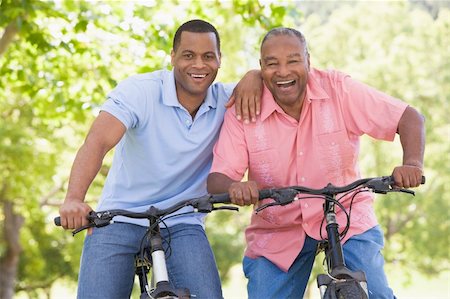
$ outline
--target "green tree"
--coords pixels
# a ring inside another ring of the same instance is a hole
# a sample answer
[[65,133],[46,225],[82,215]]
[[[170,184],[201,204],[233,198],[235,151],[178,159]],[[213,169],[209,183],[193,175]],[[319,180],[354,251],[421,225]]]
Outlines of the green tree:
[[[56,215],[55,207],[62,202],[70,167],[74,154],[105,95],[122,79],[137,72],[145,72],[169,66],[169,55],[173,33],[180,24],[190,18],[203,18],[215,24],[221,33],[223,44],[223,64],[220,80],[235,81],[243,74],[249,64],[241,49],[253,51],[255,42],[245,36],[258,36],[270,27],[281,23],[289,10],[273,4],[262,5],[257,1],[203,2],[157,1],[145,3],[129,2],[47,1],[25,0],[0,0],[0,26],[3,32],[0,38],[0,112],[2,117],[0,123],[0,221],[2,229],[0,233],[0,298],[12,298],[15,291],[26,291],[31,298],[47,293],[57,278],[76,279],[82,237],[72,238],[69,234],[53,227],[51,218]],[[234,253],[219,244],[213,232],[209,232],[214,245],[219,245],[223,262],[222,272],[225,277],[228,270],[226,260],[233,261]],[[90,190],[88,199],[94,206],[107,170],[107,165]],[[229,221],[225,215],[221,221]]]

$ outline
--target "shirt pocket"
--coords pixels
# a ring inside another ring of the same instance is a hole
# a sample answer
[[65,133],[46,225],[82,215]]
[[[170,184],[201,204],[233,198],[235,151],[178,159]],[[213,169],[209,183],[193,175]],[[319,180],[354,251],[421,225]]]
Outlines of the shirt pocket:
[[348,169],[354,169],[358,151],[352,143],[345,129],[340,131],[319,135],[317,137],[317,151],[320,163],[319,164],[323,173],[328,175],[330,179],[334,181],[338,179],[339,182],[344,176]]

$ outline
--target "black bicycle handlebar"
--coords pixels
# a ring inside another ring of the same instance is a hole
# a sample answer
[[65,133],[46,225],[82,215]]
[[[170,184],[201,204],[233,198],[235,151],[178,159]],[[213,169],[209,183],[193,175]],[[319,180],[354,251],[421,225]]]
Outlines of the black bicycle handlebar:
[[[347,185],[339,187],[331,184],[329,184],[323,188],[315,189],[302,186],[294,186],[282,188],[263,189],[258,192],[260,192],[259,199],[272,198],[275,202],[263,205],[256,210],[258,212],[267,207],[277,205],[287,205],[295,200],[296,195],[300,193],[319,196],[330,197],[352,191],[358,188],[366,188],[371,190],[376,193],[385,194],[389,192],[402,192],[415,195],[415,192],[409,189],[401,188],[396,188],[394,180],[392,176],[381,176],[383,177],[365,178],[357,180]],[[425,184],[425,176],[422,175],[421,184]]]
[[[73,233],[76,233],[91,226],[100,227],[105,226],[109,224],[115,216],[123,216],[131,218],[140,219],[161,218],[175,212],[184,207],[192,206],[196,212],[208,213],[214,210],[223,209],[234,210],[238,210],[238,208],[231,206],[214,207],[215,204],[229,204],[231,201],[228,193],[222,193],[220,194],[210,194],[197,198],[184,200],[169,207],[164,209],[159,209],[153,206],[144,212],[134,212],[119,209],[95,212],[91,211],[87,217],[90,222],[90,226],[81,228]],[[394,183],[392,176],[384,176],[380,177],[360,179],[347,185],[339,187],[329,184],[323,188],[316,189],[300,186],[294,186],[283,188],[276,188],[259,190],[259,199],[271,198],[275,200],[274,204],[269,205],[285,205],[291,203],[298,193],[323,196],[331,196],[350,191],[360,187],[366,187],[377,193],[398,192],[405,192],[414,195],[414,192],[408,189],[396,189],[393,187]],[[60,217],[54,217],[54,224],[61,227],[61,222]],[[421,184],[425,184],[425,177],[422,176]]]
[[[78,229],[73,232],[75,234],[84,229],[91,227],[101,227],[110,224],[112,220],[115,216],[124,216],[130,218],[141,219],[162,218],[179,210],[184,207],[191,206],[193,207],[195,212],[208,213],[212,212],[214,210],[224,209],[237,211],[239,208],[232,206],[225,206],[215,207],[214,204],[227,204],[231,203],[230,198],[228,193],[223,193],[214,195],[210,194],[200,197],[181,201],[165,209],[159,209],[153,206],[151,206],[146,212],[136,212],[120,209],[101,211],[96,212],[92,211],[86,216],[89,221],[89,225]],[[54,222],[56,226],[61,226],[61,219],[59,216],[54,218]]]
[[[385,176],[381,177],[367,178],[360,179],[349,184],[341,187],[336,186],[329,184],[323,188],[318,189],[314,189],[306,187],[300,186],[293,186],[284,188],[270,189],[260,190],[263,191],[263,196],[260,195],[260,199],[262,197],[266,198],[271,196],[274,192],[278,192],[283,190],[294,189],[298,192],[307,194],[316,195],[335,195],[353,190],[358,187],[363,186],[373,190],[375,192],[384,193],[382,192],[397,191],[407,191],[414,192],[408,189],[395,189],[394,186],[395,183],[392,176]],[[425,184],[425,178],[426,177],[422,176],[421,184]]]

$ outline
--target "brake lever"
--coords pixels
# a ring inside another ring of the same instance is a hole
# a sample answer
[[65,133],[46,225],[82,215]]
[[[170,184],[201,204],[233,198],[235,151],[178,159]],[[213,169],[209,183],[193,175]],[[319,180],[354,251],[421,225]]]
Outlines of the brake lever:
[[234,206],[222,206],[218,207],[213,207],[212,211],[213,210],[224,210],[239,211],[239,208]]
[[258,213],[268,207],[274,206],[281,205],[281,203],[279,203],[275,201],[275,202],[268,203],[261,206],[256,209],[255,208],[255,213]]
[[78,233],[86,229],[93,227],[95,227],[95,224],[93,223],[88,223],[90,224],[80,227],[79,228],[72,231],[72,236],[74,236]]
[[[86,225],[80,227],[72,231],[72,236],[74,236],[80,232],[86,229],[87,229],[98,226],[97,225],[96,220],[100,220],[98,217],[97,213],[93,211],[90,211],[86,217],[89,221],[90,222]],[[105,224],[101,223],[99,224],[104,224],[100,226],[104,226],[108,224],[109,224],[109,220],[108,223]]]
[[88,221],[90,222],[86,225],[72,231],[72,235],[74,236],[78,233],[86,229],[88,229],[94,227],[103,227],[110,224],[112,219],[112,216],[108,213],[99,213],[92,211],[90,211],[87,217]]
[[239,211],[239,208],[238,208],[234,206],[228,206],[224,205],[222,206],[216,207],[212,204],[209,202],[200,202],[193,205],[195,213],[196,212],[205,213],[209,213],[215,210],[226,210]]
[[381,194],[385,194],[393,192],[400,192],[409,194],[415,196],[415,192],[411,190],[407,189],[401,189],[391,188],[393,189],[385,190],[373,190],[374,193]]
[[389,192],[400,192],[409,194],[415,196],[415,192],[413,190],[405,189],[394,189],[396,188],[393,189]]

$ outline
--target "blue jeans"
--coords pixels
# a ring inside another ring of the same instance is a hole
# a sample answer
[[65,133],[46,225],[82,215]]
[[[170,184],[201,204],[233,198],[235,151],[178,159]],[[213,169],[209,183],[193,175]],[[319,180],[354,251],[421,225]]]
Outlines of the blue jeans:
[[[127,223],[114,223],[105,227],[99,228],[94,228],[92,234],[87,236],[85,240],[82,254],[78,285],[78,292],[77,297],[81,299],[92,298],[116,298],[120,299],[129,298],[132,290],[134,278],[134,256],[139,250],[141,240],[146,231],[145,227]],[[188,288],[193,295],[200,299],[205,298],[222,298],[222,290],[214,256],[202,226],[196,225],[179,224],[169,228],[170,232],[171,247],[170,256],[167,260],[167,267],[172,285],[176,288]],[[161,229],[162,236],[167,239],[169,233],[167,229]]]
[[[244,257],[243,263],[244,273],[248,280],[247,290],[249,299],[258,298],[258,299],[273,298],[303,298],[304,294],[314,261],[318,241],[307,236],[304,247],[286,274],[263,256],[255,259]],[[369,293],[369,298],[394,298],[393,291],[389,288],[384,270],[384,259],[380,251],[384,247],[383,234],[379,226],[375,227],[361,234],[353,236],[344,244],[343,248],[346,264],[349,269],[354,271],[361,270],[366,273]]]

